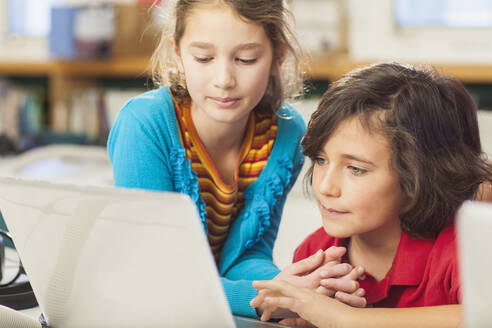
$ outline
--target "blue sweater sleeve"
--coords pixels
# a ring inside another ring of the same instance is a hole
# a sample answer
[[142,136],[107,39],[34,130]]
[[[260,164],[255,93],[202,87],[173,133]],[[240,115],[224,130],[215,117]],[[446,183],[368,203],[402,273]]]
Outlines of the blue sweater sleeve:
[[113,167],[114,181],[115,186],[133,188],[172,191],[173,187],[171,171],[169,164],[169,149],[167,140],[163,136],[163,128],[165,128],[165,121],[159,119],[159,112],[152,108],[147,107],[148,103],[138,99],[133,99],[121,110],[108,138],[108,154]]

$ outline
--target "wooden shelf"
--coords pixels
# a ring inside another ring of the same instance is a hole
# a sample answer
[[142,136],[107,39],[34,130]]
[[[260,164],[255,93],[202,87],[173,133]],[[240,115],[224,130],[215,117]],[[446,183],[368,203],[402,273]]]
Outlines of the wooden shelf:
[[53,72],[61,72],[65,75],[68,75],[80,77],[135,77],[150,76],[150,58],[146,56],[140,57],[118,58],[110,60],[75,61],[53,61],[51,64]]
[[492,83],[492,65],[461,65],[444,64],[440,65],[434,65],[439,71],[445,74],[452,76],[457,79],[464,83]]
[[49,75],[51,68],[51,63],[44,61],[34,62],[36,61],[18,61],[9,60],[5,61],[0,61],[0,75],[26,76],[42,76]]
[[[145,77],[150,76],[150,58],[146,55],[126,58],[118,58],[110,60],[68,61],[51,60],[49,61],[31,61],[27,62],[19,61],[0,61],[0,75],[15,76],[48,76],[59,75],[84,78],[113,77]],[[337,80],[352,69],[370,64],[370,61],[360,62],[351,60],[347,55],[339,54],[331,55],[313,56],[310,62],[310,69],[308,73],[309,78],[324,80]],[[492,83],[492,64],[431,64],[441,72],[452,76],[465,83]]]
[[5,61],[0,61],[0,75],[23,76],[48,76],[56,74],[62,74],[66,76],[85,77],[137,77],[150,75],[150,60],[148,56],[139,56],[141,57],[118,58],[110,60],[67,61],[59,60],[33,61],[15,61],[11,60]]
[[[314,56],[313,57],[310,63],[310,69],[309,76],[314,79],[327,79],[333,81],[339,79],[346,73],[353,69],[373,63],[369,61],[363,62],[358,62],[350,59],[347,55],[339,54],[330,55]],[[433,64],[435,63],[427,63],[435,67],[439,72],[453,77],[464,83],[492,83],[492,64],[467,64],[445,63]],[[417,65],[424,63],[412,63]]]

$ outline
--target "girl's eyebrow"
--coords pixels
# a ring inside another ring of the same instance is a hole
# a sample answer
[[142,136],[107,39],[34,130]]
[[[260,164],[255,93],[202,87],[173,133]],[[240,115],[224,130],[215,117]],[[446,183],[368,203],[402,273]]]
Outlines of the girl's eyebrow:
[[211,43],[201,42],[193,42],[188,46],[191,48],[209,49],[215,48]]
[[249,50],[253,49],[262,48],[262,45],[258,43],[247,43],[240,45],[235,49],[239,50]]
[[[251,43],[247,43],[241,44],[236,47],[235,46],[235,50],[249,50],[253,49],[262,48],[262,45],[259,43],[253,42]],[[208,50],[209,49],[215,49],[215,47],[213,44],[205,42],[193,42],[188,46],[191,48],[196,48]]]
[[372,162],[368,160],[364,159],[361,158],[351,154],[342,154],[341,157],[344,158],[353,160],[371,165],[375,167],[377,166]]

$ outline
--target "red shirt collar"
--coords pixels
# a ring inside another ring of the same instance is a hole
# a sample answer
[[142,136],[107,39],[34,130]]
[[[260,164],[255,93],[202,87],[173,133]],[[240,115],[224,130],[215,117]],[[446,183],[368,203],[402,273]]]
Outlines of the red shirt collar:
[[[429,253],[432,248],[435,241],[434,239],[427,240],[410,237],[407,233],[402,232],[397,252],[393,261],[392,267],[385,277],[384,279],[390,278],[391,284],[394,285],[418,285],[421,281],[426,265],[427,260]],[[347,247],[348,239],[334,238],[334,245]],[[343,259],[347,261],[348,257]]]
[[411,237],[404,233],[402,234],[398,248],[393,264],[392,268],[387,275],[391,275],[391,285],[403,285],[414,286],[420,284],[426,267],[429,254],[435,242],[435,239],[420,239]]
[[[367,290],[367,298],[368,304],[376,303],[387,297],[391,286],[416,286],[420,284],[422,280],[426,266],[428,257],[435,240],[424,240],[411,237],[402,232],[397,252],[393,261],[392,267],[381,281],[377,282],[369,273],[365,273],[366,278],[360,281],[361,287]],[[346,246],[349,239],[343,239],[335,238],[334,245],[339,246]],[[347,262],[348,258],[345,257],[342,261]]]

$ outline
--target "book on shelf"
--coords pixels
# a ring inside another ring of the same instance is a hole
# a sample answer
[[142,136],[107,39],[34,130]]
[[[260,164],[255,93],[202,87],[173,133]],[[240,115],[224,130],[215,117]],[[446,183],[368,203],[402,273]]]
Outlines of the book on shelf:
[[19,86],[3,81],[0,84],[0,135],[4,135],[13,140],[19,139],[22,135],[32,135],[39,134],[45,127],[45,105],[46,95],[44,90],[39,87]]
[[31,147],[52,142],[64,142],[64,140],[82,140],[79,142],[104,144],[110,130],[120,110],[129,99],[146,90],[140,89],[93,88],[85,88],[75,89],[68,98],[56,104],[51,115],[47,107],[46,90],[40,87],[18,85],[6,80],[0,80],[0,136],[6,137],[16,145],[20,152]]
[[145,91],[141,89],[124,89],[102,88],[84,88],[75,90],[67,101],[59,103],[55,109],[53,121],[53,130],[57,132],[86,135],[89,140],[99,140],[107,135],[115,120],[120,110],[129,99]]

